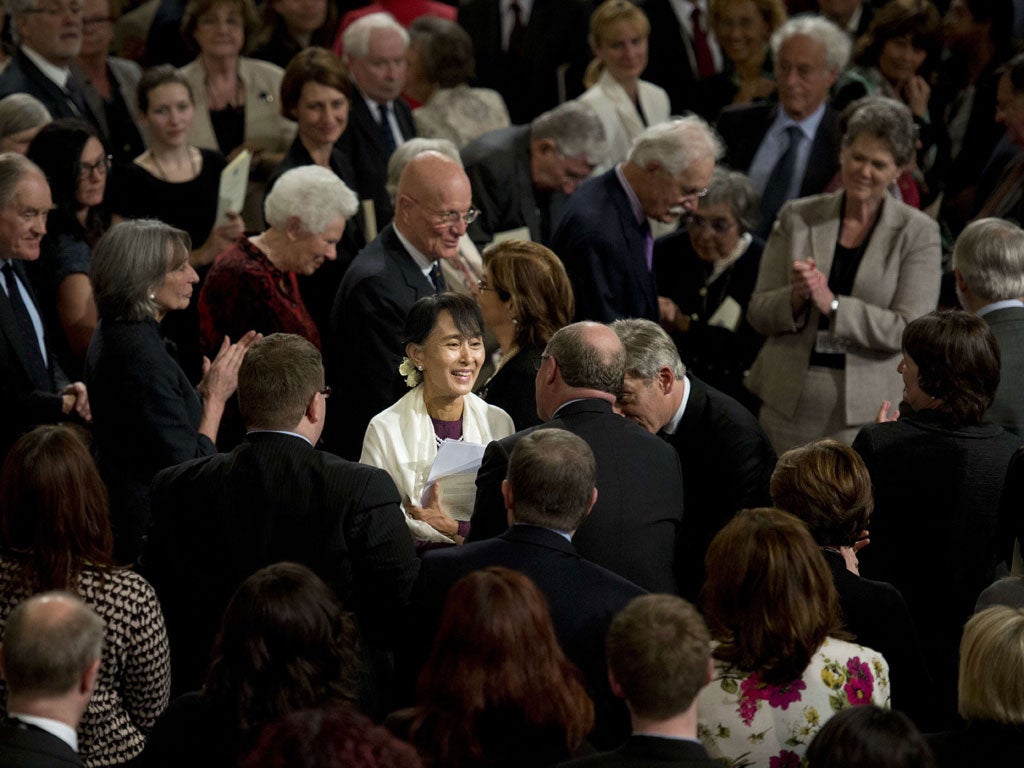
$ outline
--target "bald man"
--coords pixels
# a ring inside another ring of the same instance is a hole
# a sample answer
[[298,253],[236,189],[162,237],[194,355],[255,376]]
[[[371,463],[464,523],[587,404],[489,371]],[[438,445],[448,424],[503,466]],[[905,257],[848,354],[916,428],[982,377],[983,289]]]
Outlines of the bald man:
[[459,240],[478,213],[473,207],[470,181],[458,163],[436,152],[423,152],[408,163],[399,180],[394,221],[357,255],[341,283],[332,312],[332,327],[336,341],[332,351],[332,386],[342,392],[344,405],[333,413],[327,425],[332,450],[356,461],[369,419],[398,400],[407,389],[398,371],[403,354],[402,334],[406,317],[415,300],[446,290],[439,263],[443,259],[457,259]]

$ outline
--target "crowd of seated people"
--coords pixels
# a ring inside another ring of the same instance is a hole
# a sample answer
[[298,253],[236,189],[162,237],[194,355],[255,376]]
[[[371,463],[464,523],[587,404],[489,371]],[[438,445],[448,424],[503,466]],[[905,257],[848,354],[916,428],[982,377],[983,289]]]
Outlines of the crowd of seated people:
[[[0,687],[0,763],[81,766],[346,764],[480,767],[684,763],[741,767],[961,765],[968,754],[1010,762],[1024,754],[1024,618],[1024,10],[1007,0],[412,0],[10,0],[0,75]],[[66,653],[45,643],[26,655],[25,634],[83,638]],[[105,623],[99,667],[95,658],[95,615]]]

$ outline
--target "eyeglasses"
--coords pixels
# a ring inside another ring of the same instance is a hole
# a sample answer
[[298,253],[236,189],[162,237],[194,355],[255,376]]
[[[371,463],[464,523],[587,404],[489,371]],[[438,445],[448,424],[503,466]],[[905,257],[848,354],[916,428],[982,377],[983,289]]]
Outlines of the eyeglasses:
[[102,176],[106,176],[112,165],[113,158],[110,154],[93,163],[86,163],[80,162],[77,164],[78,170],[78,177],[81,179],[89,178],[94,172]]
[[22,13],[29,14],[37,14],[46,15],[52,17],[59,17],[68,14],[77,16],[83,12],[83,3],[74,1],[67,3],[49,3],[43,6],[27,9]]
[[479,291],[496,291],[497,289],[493,287],[488,285],[483,279],[477,280],[477,287]]
[[735,227],[736,223],[730,219],[722,218],[707,219],[697,214],[693,214],[687,218],[686,228],[691,231],[702,231],[708,227],[716,235],[723,235],[728,233]]
[[541,355],[538,359],[534,361],[534,365],[535,371],[539,371],[541,368],[545,360],[554,357],[551,355],[546,353]]
[[112,23],[115,19],[111,16],[102,16],[100,17],[85,17],[82,21],[83,27],[87,28],[107,23]]
[[323,399],[327,399],[332,395],[332,390],[331,386],[327,385],[322,389],[318,390],[319,394],[320,394],[325,398]]
[[706,187],[701,189],[691,188],[688,187],[684,188],[680,188],[680,197],[685,200],[687,199],[692,200],[701,199],[707,196],[709,192],[709,188]]
[[433,216],[437,225],[447,227],[456,225],[460,221],[468,225],[473,223],[480,216],[480,211],[472,206],[463,213],[454,210],[444,211],[437,211],[429,208],[416,199],[411,196],[406,194],[405,196],[414,203],[421,206]]

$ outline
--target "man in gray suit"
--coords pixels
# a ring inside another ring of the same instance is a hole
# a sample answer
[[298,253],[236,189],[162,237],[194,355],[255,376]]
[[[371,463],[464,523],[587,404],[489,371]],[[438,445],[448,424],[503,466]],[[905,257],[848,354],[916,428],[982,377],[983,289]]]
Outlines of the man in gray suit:
[[974,222],[966,227],[956,242],[953,253],[953,262],[957,293],[963,308],[982,316],[989,325],[999,344],[1001,360],[1001,377],[994,401],[987,414],[989,420],[1020,436],[1024,436],[1024,303],[1021,299],[1024,295],[1024,230],[1012,222],[995,218],[986,218]]
[[7,620],[5,637],[0,653],[0,669],[7,686],[7,718],[0,726],[0,764],[8,768],[58,768],[84,765],[78,754],[77,726],[91,699],[98,677],[104,638],[104,621],[82,601],[68,593],[50,592],[32,597],[16,606]]
[[479,248],[486,246],[497,233],[525,227],[529,229],[529,239],[548,245],[566,199],[603,159],[606,149],[604,130],[599,118],[586,104],[572,100],[541,115],[527,125],[510,127],[489,132],[467,145],[461,153],[466,172],[470,179],[474,201],[481,212],[480,218],[469,227],[469,235]]

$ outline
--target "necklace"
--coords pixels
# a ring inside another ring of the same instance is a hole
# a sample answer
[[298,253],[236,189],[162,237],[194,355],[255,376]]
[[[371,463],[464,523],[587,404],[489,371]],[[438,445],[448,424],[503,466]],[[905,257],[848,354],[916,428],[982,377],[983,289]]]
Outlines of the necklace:
[[[172,183],[168,175],[161,165],[155,152],[150,148],[149,156],[158,172],[160,178],[165,181]],[[192,174],[190,180],[198,176],[198,172],[192,147],[188,145],[187,149],[191,171]]]

